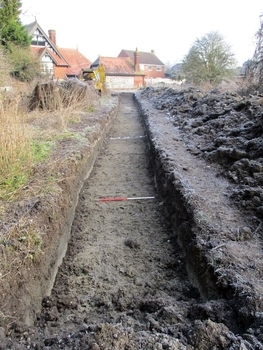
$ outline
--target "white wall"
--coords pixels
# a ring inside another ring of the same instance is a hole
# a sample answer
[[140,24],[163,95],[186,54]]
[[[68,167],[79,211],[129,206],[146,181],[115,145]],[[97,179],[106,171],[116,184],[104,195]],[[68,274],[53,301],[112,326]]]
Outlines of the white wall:
[[106,85],[108,89],[134,89],[134,77],[124,77],[110,76],[106,76]]

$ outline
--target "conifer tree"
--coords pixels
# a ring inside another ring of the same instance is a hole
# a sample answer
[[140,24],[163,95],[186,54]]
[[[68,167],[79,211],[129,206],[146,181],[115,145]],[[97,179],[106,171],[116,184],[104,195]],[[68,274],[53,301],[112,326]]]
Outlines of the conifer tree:
[[29,46],[31,39],[28,34],[26,27],[22,25],[19,16],[20,15],[21,1],[17,0],[0,0],[0,44],[3,46],[8,48],[9,43],[21,46]]

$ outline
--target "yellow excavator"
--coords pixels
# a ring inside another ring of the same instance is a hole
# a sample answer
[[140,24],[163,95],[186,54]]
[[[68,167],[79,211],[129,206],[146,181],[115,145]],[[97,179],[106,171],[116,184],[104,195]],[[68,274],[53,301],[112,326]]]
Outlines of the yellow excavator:
[[93,68],[83,69],[80,77],[81,80],[89,82],[89,81],[93,81],[95,89],[97,90],[99,94],[105,92],[105,84],[106,80],[105,71],[103,65],[99,65],[99,66]]

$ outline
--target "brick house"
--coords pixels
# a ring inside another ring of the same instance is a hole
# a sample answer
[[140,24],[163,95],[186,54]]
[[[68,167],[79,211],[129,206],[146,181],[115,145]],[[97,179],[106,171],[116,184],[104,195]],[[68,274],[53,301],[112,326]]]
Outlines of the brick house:
[[164,72],[165,70],[165,65],[155,54],[153,49],[151,52],[144,52],[138,51],[137,47],[135,51],[129,50],[124,50],[124,49],[119,53],[118,57],[128,57],[132,60],[134,65],[137,66],[137,70],[142,72],[143,73],[144,73],[146,79],[151,78],[164,78],[165,76]]
[[64,79],[68,77],[78,77],[82,69],[90,67],[91,61],[89,60],[76,49],[60,48],[57,46],[56,39],[56,30],[48,30],[48,36],[36,21],[26,26],[29,34],[32,38],[30,49],[38,56],[42,64],[42,69],[45,74],[54,79]]
[[139,88],[145,86],[145,73],[141,72],[138,64],[136,65],[133,60],[128,57],[105,57],[99,56],[93,64],[92,62],[91,69],[103,64],[104,68],[106,77],[106,82],[107,88],[112,89],[134,89]]

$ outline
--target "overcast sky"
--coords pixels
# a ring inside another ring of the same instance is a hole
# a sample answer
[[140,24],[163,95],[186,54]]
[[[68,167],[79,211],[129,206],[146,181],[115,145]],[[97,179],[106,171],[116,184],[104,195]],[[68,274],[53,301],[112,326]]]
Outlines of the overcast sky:
[[236,55],[239,65],[248,59],[252,58],[255,47],[255,34],[259,28],[260,22],[260,16],[263,12],[263,0],[210,0],[164,0],[155,2],[154,0],[102,0],[98,1],[78,0],[22,0],[22,12],[21,19],[23,24],[29,24],[36,19],[46,33],[51,29],[56,29],[57,43],[58,47],[76,48],[90,60],[94,62],[99,55],[111,57],[116,57],[122,49],[143,51],[150,52],[153,48],[157,57],[165,63],[173,64],[180,62],[187,53],[195,40],[212,31],[217,31],[224,36],[225,40],[232,48],[232,52]]

